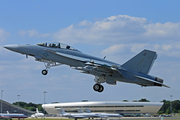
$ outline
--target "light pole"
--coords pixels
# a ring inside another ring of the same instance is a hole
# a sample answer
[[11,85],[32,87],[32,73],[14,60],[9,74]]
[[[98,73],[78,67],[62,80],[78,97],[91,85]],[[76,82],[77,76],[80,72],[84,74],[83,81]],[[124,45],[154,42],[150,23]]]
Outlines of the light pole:
[[16,95],[18,96],[18,113],[19,111],[19,99],[20,95]]
[[170,104],[170,112],[172,115],[172,99],[173,95],[170,95],[171,99]]
[[1,90],[1,114],[2,112],[2,104],[3,94],[3,90]]
[[[44,105],[45,103],[45,94],[48,92],[44,91],[43,94],[44,92]],[[44,120],[45,118],[45,106],[44,108]]]

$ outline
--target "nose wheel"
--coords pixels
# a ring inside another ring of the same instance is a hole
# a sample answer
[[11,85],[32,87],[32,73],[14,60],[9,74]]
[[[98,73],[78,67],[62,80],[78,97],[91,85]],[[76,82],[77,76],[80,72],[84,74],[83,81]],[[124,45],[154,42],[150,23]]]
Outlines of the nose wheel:
[[97,83],[97,84],[94,85],[93,88],[95,91],[102,92],[104,89],[105,88],[101,85]]
[[37,61],[44,62],[44,64],[46,68],[43,70],[42,69],[42,74],[45,75],[47,75],[48,71],[48,69],[51,69],[49,68],[57,66],[62,65],[62,64],[54,62],[55,61],[51,61],[43,59],[36,59]]
[[42,69],[42,74],[45,75],[47,75],[48,72],[45,68],[43,71]]

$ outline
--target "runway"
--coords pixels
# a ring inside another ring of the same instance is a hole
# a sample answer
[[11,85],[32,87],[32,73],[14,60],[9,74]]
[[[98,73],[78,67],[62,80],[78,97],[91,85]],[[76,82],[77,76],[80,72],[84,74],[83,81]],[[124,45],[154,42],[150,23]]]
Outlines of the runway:
[[[163,119],[160,117],[122,117],[120,118],[114,118],[102,119],[105,120],[180,120],[180,117],[164,117]],[[50,120],[58,119],[63,120],[68,120],[66,119],[72,120],[74,119],[70,119],[65,117],[45,117],[45,119]],[[100,118],[96,118],[98,119],[77,119],[80,120],[100,120]],[[26,119],[28,119],[31,120],[29,119],[35,120],[37,120],[33,118],[33,119],[30,117]],[[36,119],[40,119],[42,118],[38,118]]]
[[[180,120],[180,117],[163,117],[163,119],[160,117],[122,117],[121,120],[164,120],[162,119],[167,120]],[[109,120],[110,120],[110,119],[109,118]]]

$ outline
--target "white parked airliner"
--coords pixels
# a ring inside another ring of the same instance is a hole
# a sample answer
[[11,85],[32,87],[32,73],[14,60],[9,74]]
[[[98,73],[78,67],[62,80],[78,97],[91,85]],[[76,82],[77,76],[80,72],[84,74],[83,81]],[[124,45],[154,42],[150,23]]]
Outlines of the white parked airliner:
[[42,117],[40,118],[44,117],[44,114],[39,112],[37,107],[36,109],[36,113],[31,115],[31,118],[35,118]]
[[17,118],[19,119],[17,120],[20,120],[22,117],[22,119],[27,118],[27,116],[23,114],[11,113],[10,114],[7,110],[7,114],[3,113],[0,113],[0,118],[3,119]]

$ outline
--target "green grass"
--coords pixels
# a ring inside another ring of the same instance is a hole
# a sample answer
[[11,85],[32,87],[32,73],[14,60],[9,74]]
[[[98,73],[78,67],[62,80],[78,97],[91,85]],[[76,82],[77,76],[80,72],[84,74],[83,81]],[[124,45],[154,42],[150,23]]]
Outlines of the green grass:
[[[60,118],[55,118],[57,117],[53,118],[44,118],[46,119],[42,118],[43,119],[39,118],[27,118],[24,120],[28,119],[26,120],[73,120],[75,119],[70,119],[66,118],[68,119]],[[88,120],[86,119],[77,119],[80,120]],[[91,118],[91,120],[92,120],[92,119]]]
[[[66,118],[68,119],[60,118],[55,118],[57,117],[53,118],[44,118],[46,119],[42,118],[43,119],[39,118],[33,118],[35,119],[31,118],[27,118],[27,120],[73,120],[75,119],[70,119]],[[148,119],[144,118],[136,119],[132,117],[133,118],[128,119],[130,118],[128,118],[114,119],[115,120],[161,120],[160,116],[159,119],[158,117],[153,119],[154,118],[150,119],[152,118],[146,118]],[[168,119],[164,118],[164,120],[180,120],[180,118],[176,118],[178,119],[175,118],[170,119],[172,118],[166,118]],[[80,120],[96,120],[94,119],[77,119]],[[101,118],[97,119],[100,120],[100,119]],[[105,120],[107,119],[102,119]],[[113,120],[113,119],[109,119],[112,120]],[[14,118],[14,120],[15,120],[15,119]],[[16,118],[16,120],[17,120],[17,119]]]
[[[27,118],[23,120],[73,120],[75,119],[71,119],[65,118],[66,119],[62,118],[55,117],[53,118],[44,118],[46,119],[42,118],[43,119],[39,118]],[[136,118],[138,119],[131,117],[133,118],[125,118],[127,117],[119,119],[114,119],[115,120],[161,120],[160,116],[159,119],[158,117],[156,118]],[[178,118],[174,117],[172,119],[170,118],[164,118],[164,120],[180,120],[179,116]],[[80,120],[97,120],[95,119],[77,119]],[[15,119],[11,119],[14,120],[19,120],[17,119],[13,118]],[[112,119],[107,119],[108,120],[114,120]],[[99,117],[98,120],[101,120]],[[107,120],[105,119],[103,119],[103,120]],[[8,119],[3,119],[6,120]]]

